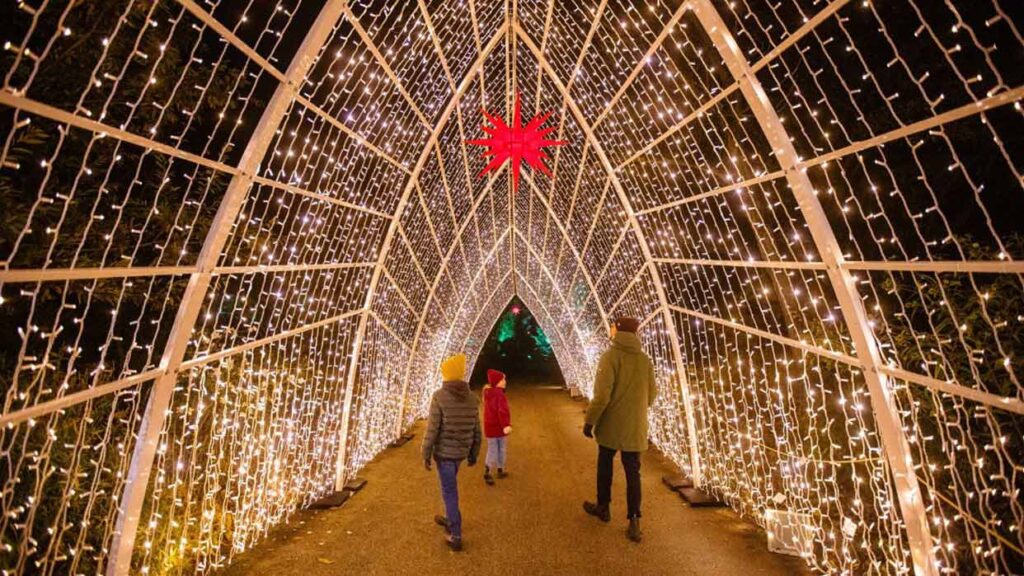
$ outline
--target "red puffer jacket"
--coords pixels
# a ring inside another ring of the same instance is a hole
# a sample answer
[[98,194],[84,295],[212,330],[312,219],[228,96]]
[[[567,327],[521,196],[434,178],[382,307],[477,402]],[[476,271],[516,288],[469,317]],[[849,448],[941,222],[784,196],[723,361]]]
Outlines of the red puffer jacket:
[[504,389],[496,387],[488,386],[483,389],[484,411],[484,435],[488,438],[498,438],[506,436],[504,429],[511,425],[509,404]]

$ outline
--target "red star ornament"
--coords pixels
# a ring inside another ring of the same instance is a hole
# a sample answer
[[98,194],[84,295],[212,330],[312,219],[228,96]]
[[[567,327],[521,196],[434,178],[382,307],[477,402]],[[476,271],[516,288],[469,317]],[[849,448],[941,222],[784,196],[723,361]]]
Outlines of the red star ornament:
[[532,168],[551,177],[551,173],[544,161],[549,158],[542,148],[565,145],[564,141],[545,139],[547,135],[554,131],[555,127],[541,128],[550,116],[551,111],[535,117],[524,126],[521,125],[521,107],[519,95],[517,93],[512,123],[508,126],[499,118],[482,109],[482,112],[492,126],[482,125],[481,129],[491,137],[483,139],[469,140],[468,144],[487,147],[482,157],[493,157],[490,162],[480,173],[480,177],[498,169],[507,159],[511,164],[513,190],[518,191],[519,177],[523,160]]

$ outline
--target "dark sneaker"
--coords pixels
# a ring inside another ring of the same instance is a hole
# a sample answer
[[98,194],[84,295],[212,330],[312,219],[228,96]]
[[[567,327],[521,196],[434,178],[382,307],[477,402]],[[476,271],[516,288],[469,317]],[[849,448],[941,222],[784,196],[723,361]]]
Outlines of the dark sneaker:
[[494,478],[488,473],[484,475],[484,479],[487,485],[492,486],[495,484]]
[[500,479],[506,478],[508,475],[505,471],[504,469],[500,468],[497,471],[497,477]]
[[642,538],[642,533],[640,527],[640,522],[639,518],[635,517],[630,519],[629,526],[627,533],[628,538],[632,541],[637,543],[641,542]]
[[453,551],[458,552],[462,551],[462,537],[446,536],[446,541],[449,547]]
[[434,518],[435,523],[441,526],[445,529],[446,534],[450,534],[450,529],[446,517],[437,514]]
[[585,501],[583,504],[584,511],[588,514],[594,516],[604,522],[610,522],[610,513],[607,505],[599,505],[589,501]]

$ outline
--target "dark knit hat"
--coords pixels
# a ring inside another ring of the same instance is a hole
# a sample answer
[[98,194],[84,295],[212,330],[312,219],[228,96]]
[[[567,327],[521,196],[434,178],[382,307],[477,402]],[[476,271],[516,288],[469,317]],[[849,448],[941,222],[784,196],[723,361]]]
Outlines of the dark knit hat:
[[489,369],[487,372],[487,376],[488,384],[492,386],[496,386],[502,381],[506,379],[506,375],[502,372],[497,370]]
[[636,333],[639,328],[640,321],[635,318],[625,317],[621,317],[615,319],[615,326],[617,331],[624,332]]

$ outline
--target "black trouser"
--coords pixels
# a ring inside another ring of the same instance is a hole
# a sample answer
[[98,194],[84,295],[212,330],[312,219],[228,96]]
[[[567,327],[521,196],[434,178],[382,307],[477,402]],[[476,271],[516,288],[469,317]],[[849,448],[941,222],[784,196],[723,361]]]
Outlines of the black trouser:
[[[640,509],[641,501],[640,452],[631,452],[621,451],[621,458],[626,477],[627,491],[627,518],[641,517]],[[608,505],[611,500],[611,489],[614,457],[617,451],[603,446],[599,446],[597,474],[597,505]]]

